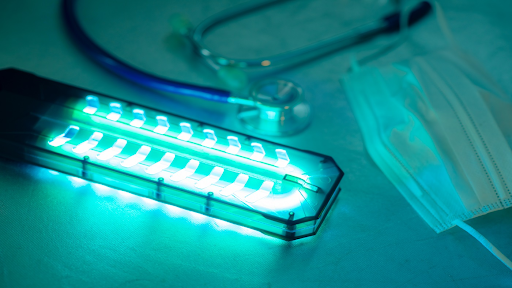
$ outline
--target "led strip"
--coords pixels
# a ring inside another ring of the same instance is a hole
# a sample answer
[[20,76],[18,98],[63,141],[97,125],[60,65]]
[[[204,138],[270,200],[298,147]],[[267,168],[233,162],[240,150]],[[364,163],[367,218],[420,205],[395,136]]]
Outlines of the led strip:
[[[136,166],[145,160],[152,151],[151,147],[144,145],[138,149],[136,153],[122,160],[120,164],[122,167],[129,168]],[[176,155],[166,151],[161,160],[152,164],[143,171],[149,175],[154,175],[170,167]],[[201,162],[191,159],[184,168],[172,174],[169,180],[176,182],[182,181],[192,176],[198,168]],[[205,189],[218,182],[224,172],[224,168],[218,167],[214,167],[208,175],[196,182],[195,187],[199,189]],[[109,160],[122,152],[123,148],[127,145],[127,141],[123,139],[118,139],[112,146],[98,153],[96,158],[103,161]],[[87,141],[81,143],[72,148],[72,151],[77,154],[82,154],[97,146],[104,134],[98,132],[94,132]],[[270,195],[274,182],[270,181],[264,181],[260,188],[244,198],[249,203],[254,203]],[[222,189],[221,195],[225,197],[231,196],[235,192],[244,188],[250,177],[244,174],[239,174],[234,182]],[[64,133],[49,141],[48,144],[57,147],[62,145],[73,139],[78,133],[79,128],[75,126],[69,126]]]
[[[160,115],[156,117],[157,126],[149,129],[158,134],[165,135],[170,126],[167,117]],[[219,150],[214,147],[218,140],[214,130],[210,129],[204,129],[203,131],[205,138],[201,144],[204,147]],[[144,124],[146,120],[144,109],[133,109],[133,118],[130,122],[130,125],[137,128],[141,128]],[[122,111],[122,104],[115,102],[109,103],[110,113],[105,117],[108,119],[114,121],[118,121],[123,114]],[[97,97],[90,95],[86,97],[87,106],[83,110],[86,114],[94,115],[99,108],[99,102]],[[181,132],[176,138],[188,142],[194,133],[193,132],[191,124],[184,122],[180,122]],[[237,155],[242,146],[236,136],[228,136],[227,139],[229,146],[224,152],[235,155]],[[280,168],[286,167],[290,161],[290,160],[285,149],[276,149],[275,151],[278,159],[273,165]],[[250,159],[256,161],[264,163],[262,161],[266,153],[262,145],[255,142],[250,144],[253,149],[253,153]],[[92,97],[96,98],[92,101]]]

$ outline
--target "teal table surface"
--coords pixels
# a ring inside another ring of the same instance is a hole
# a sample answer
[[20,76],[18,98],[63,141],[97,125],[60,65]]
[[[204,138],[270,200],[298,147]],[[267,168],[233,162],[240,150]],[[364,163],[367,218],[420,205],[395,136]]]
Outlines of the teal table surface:
[[[100,187],[82,180],[26,164],[0,159],[0,287],[512,287],[512,273],[471,236],[457,227],[437,234],[426,224],[373,162],[365,149],[359,128],[338,79],[348,69],[351,57],[364,55],[393,40],[396,35],[376,38],[369,43],[337,52],[281,73],[276,76],[294,80],[302,85],[315,115],[310,127],[301,134],[285,138],[263,137],[283,144],[331,155],[345,172],[341,193],[317,235],[292,242],[281,241],[251,230],[214,220],[179,209],[124,196],[116,191],[105,191]],[[52,79],[125,99],[241,132],[248,132],[235,120],[237,107],[149,91],[112,75],[88,59],[69,38],[60,14],[60,0],[2,0],[0,4],[0,68],[15,67]],[[79,17],[88,33],[99,43],[114,54],[140,68],[164,77],[215,87],[224,87],[214,73],[170,35],[169,17],[174,13],[184,13],[196,24],[210,15],[241,2],[236,0],[200,1],[149,0],[145,1],[119,0],[79,0]],[[385,1],[325,0],[311,1],[299,0],[237,19],[213,30],[205,41],[218,51],[235,57],[256,56],[284,51],[334,34],[383,15],[391,4]],[[482,64],[507,93],[512,93],[512,2],[499,0],[483,1],[442,0],[450,26],[460,46]],[[512,209],[498,211],[466,222],[485,236],[508,257],[512,259]],[[378,60],[376,64],[390,63],[421,49],[441,49],[443,40],[433,16],[413,27],[407,43]]]

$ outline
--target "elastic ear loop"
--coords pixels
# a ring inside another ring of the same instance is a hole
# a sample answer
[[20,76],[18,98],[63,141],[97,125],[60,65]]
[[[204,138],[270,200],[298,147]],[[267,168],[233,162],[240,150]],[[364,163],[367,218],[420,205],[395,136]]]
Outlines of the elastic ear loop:
[[351,65],[350,70],[355,72],[359,71],[361,65],[365,65],[370,62],[387,54],[396,49],[404,43],[408,39],[409,31],[408,20],[413,9],[415,5],[409,5],[401,8],[399,27],[399,31],[398,38],[392,41],[388,44],[381,47],[376,51],[371,53],[368,55],[358,59],[357,55],[360,51],[355,53],[351,55]]
[[[471,57],[470,57],[460,49],[446,20],[445,16],[444,11],[437,1],[434,4],[434,10],[436,15],[436,19],[443,35],[446,39],[451,49],[455,52],[457,56],[464,60],[474,69],[480,74],[480,77],[484,78],[488,82],[492,84],[494,88],[499,86],[494,79],[490,77],[484,69]],[[499,93],[504,93],[500,88]]]
[[[400,20],[399,35],[397,39],[388,44],[367,56],[358,59],[357,55],[358,51],[351,56],[351,64],[350,71],[358,71],[361,65],[364,65],[380,57],[397,48],[404,43],[407,38],[409,29],[407,23],[412,6],[404,7]],[[449,46],[455,51],[458,56],[472,63],[472,62],[459,48],[447,23],[444,12],[439,3],[435,0],[434,5],[434,9],[437,22],[443,35],[447,41]],[[477,70],[482,71],[482,68]]]
[[[512,261],[510,260],[500,251],[482,235],[473,228],[462,221],[457,219],[452,222],[454,224],[458,226],[467,232],[476,239],[497,258],[506,266],[512,271]],[[449,43],[451,47],[460,57],[473,64],[473,61],[463,53],[461,51],[455,41],[453,35],[448,27],[444,13],[441,7],[438,2],[435,2],[435,9],[437,17],[438,22],[445,37]],[[481,71],[483,70],[479,67],[472,67]]]
[[510,269],[512,270],[512,261],[510,260],[504,255],[491,243],[482,235],[473,228],[462,221],[460,220],[454,220],[452,223],[458,226],[467,232],[476,239],[487,249],[506,266]]

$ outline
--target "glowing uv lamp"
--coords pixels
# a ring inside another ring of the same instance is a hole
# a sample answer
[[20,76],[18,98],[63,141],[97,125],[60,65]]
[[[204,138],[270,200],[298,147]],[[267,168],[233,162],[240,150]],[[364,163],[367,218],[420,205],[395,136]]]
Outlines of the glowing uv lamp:
[[340,191],[339,186],[343,173],[331,157],[288,147],[174,115],[38,77],[15,69],[0,70],[0,122],[0,155],[7,158],[24,161],[135,194],[253,229],[286,240],[292,240],[315,234],[319,228]]

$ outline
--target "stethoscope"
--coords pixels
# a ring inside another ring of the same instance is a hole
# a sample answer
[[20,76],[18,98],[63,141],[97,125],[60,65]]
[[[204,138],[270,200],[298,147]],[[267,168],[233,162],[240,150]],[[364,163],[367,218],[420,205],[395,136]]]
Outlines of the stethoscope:
[[[254,84],[246,98],[226,90],[207,87],[185,83],[159,77],[140,70],[119,59],[96,44],[85,32],[78,22],[76,14],[76,0],[63,0],[63,15],[68,28],[74,39],[84,52],[103,67],[120,76],[146,87],[175,94],[200,98],[206,100],[241,105],[238,117],[247,128],[262,134],[276,136],[282,136],[294,134],[303,130],[310,122],[310,109],[305,100],[302,88],[294,82],[278,79],[267,79]],[[328,39],[311,44],[304,47],[268,57],[253,59],[234,59],[217,54],[206,46],[203,42],[203,36],[211,27],[233,18],[285,0],[262,0],[252,1],[216,14],[205,20],[196,27],[186,27],[179,32],[191,43],[196,53],[202,57],[210,67],[217,70],[223,67],[250,68],[285,67],[334,51],[348,45],[360,43],[380,34],[399,31],[401,18],[400,11]],[[420,3],[410,10],[408,18],[408,26],[412,25],[428,14],[431,9],[431,4],[425,1]]]

